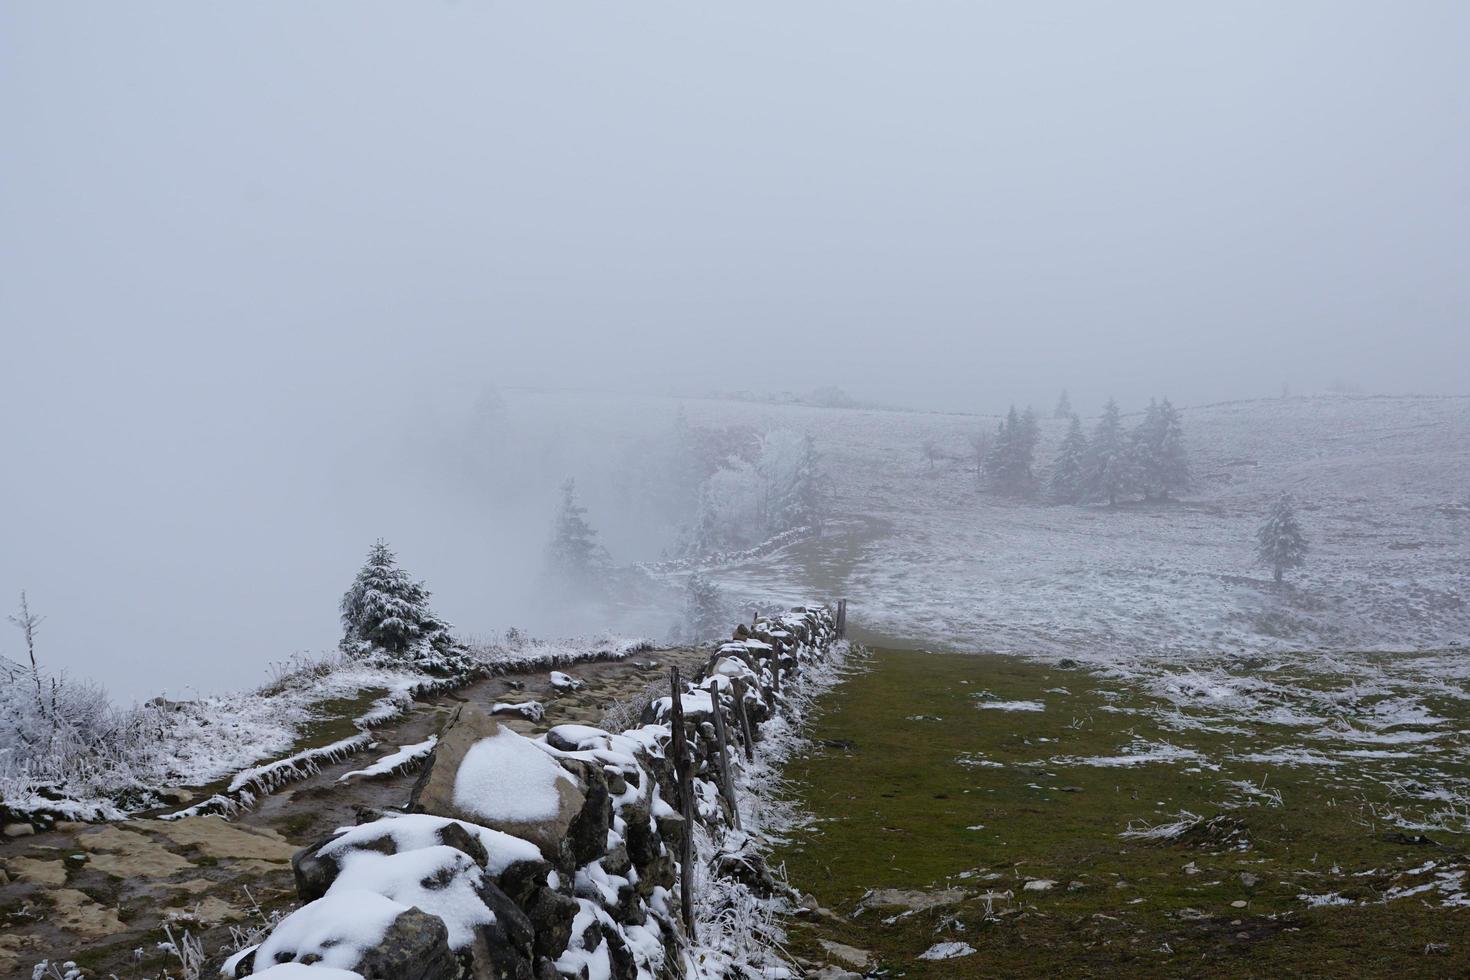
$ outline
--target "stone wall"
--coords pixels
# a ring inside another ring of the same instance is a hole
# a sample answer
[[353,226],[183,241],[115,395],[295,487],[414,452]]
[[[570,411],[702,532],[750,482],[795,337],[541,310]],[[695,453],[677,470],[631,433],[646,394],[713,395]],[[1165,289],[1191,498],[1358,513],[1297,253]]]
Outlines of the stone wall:
[[[692,847],[691,819],[701,825],[706,839],[721,840],[740,821],[731,786],[725,781],[720,736],[725,735],[724,757],[759,753],[763,726],[786,711],[782,689],[828,655],[837,638],[837,620],[826,607],[807,606],[740,626],[680,691],[649,703],[639,726],[616,734],[581,725],[561,725],[534,740],[517,734],[474,705],[462,705],[446,725],[402,812],[340,830],[298,852],[293,860],[297,890],[305,905],[280,922],[263,942],[232,957],[224,971],[231,976],[333,980],[331,969],[387,980],[449,980],[460,977],[547,980],[572,977],[636,980],[685,976],[692,929],[679,904],[685,861],[704,862],[759,894],[775,887],[757,855],[700,852]],[[681,794],[672,718],[681,711],[689,780],[687,801]]]

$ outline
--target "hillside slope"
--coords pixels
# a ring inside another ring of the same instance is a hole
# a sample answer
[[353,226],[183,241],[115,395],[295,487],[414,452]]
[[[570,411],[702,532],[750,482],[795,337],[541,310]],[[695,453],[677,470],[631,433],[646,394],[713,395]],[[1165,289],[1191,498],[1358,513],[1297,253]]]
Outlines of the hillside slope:
[[[714,576],[736,594],[784,599],[821,592],[851,596],[855,623],[880,635],[952,649],[981,648],[1001,651],[1173,656],[1221,651],[1422,649],[1464,644],[1470,629],[1470,398],[1322,397],[1236,402],[1182,410],[1198,486],[1181,503],[1075,507],[1016,502],[977,492],[964,437],[993,421],[975,417],[700,402],[687,404],[691,419],[704,424],[788,425],[815,433],[834,478],[836,519],[821,540]],[[1273,496],[1285,490],[1296,494],[1313,548],[1308,565],[1279,592],[1253,563],[1253,534]],[[1044,419],[1040,462],[1050,461],[1064,423]],[[955,457],[931,469],[919,451],[930,438]]]

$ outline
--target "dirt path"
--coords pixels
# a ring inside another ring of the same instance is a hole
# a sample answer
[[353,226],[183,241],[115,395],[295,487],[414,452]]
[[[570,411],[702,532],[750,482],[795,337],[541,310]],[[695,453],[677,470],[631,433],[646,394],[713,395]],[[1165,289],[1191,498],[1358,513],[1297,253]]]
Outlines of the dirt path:
[[211,955],[230,947],[233,930],[249,930],[296,902],[289,857],[300,847],[340,827],[357,823],[360,813],[403,806],[416,776],[412,773],[340,781],[403,746],[421,742],[436,732],[454,706],[467,700],[491,708],[494,704],[539,701],[546,711],[540,722],[511,717],[508,726],[529,735],[563,723],[598,723],[606,706],[662,681],[668,666],[693,667],[708,655],[696,650],[674,649],[564,668],[583,685],[577,690],[554,690],[547,670],[491,677],[425,702],[404,717],[374,730],[378,746],[281,788],[229,820],[213,816],[160,820],[155,812],[113,825],[58,825],[57,830],[0,842],[0,977],[28,978],[39,960],[71,961],[95,976],[157,975],[171,957],[157,945],[166,939],[165,925],[179,937],[187,929]]

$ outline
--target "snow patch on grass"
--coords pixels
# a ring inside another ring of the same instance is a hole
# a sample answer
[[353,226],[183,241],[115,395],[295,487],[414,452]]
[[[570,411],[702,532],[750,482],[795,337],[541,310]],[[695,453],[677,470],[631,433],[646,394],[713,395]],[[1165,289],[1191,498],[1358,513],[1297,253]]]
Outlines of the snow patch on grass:
[[972,955],[978,951],[967,942],[955,941],[936,943],[922,953],[918,955],[917,959],[930,961],[947,960]]
[[978,709],[985,710],[1010,711],[1039,712],[1046,710],[1043,702],[1028,700],[1017,700],[1015,701],[981,701],[976,705]]

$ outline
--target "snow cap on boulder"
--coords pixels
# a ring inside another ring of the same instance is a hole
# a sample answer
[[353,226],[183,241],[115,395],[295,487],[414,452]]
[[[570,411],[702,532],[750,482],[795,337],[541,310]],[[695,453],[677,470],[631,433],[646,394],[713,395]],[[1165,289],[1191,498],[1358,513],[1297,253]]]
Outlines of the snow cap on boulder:
[[410,797],[410,810],[464,820],[507,833],[535,844],[548,859],[557,861],[570,824],[582,810],[585,798],[576,780],[552,755],[536,743],[503,726],[477,706],[466,704],[455,710]]
[[458,961],[449,950],[447,928],[441,919],[373,892],[343,889],[303,906],[283,920],[255,952],[254,966],[261,973],[276,965],[291,962],[354,972],[369,977],[402,977],[417,980],[450,980],[458,975]]

